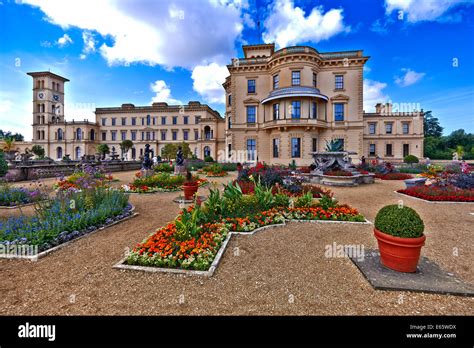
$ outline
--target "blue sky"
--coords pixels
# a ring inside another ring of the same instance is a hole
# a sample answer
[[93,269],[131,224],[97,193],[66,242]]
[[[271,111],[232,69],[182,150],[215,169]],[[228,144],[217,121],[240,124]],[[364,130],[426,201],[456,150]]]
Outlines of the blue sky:
[[31,79],[25,72],[49,70],[72,80],[66,86],[66,119],[92,119],[95,107],[116,106],[129,102],[139,105],[148,105],[155,101],[166,101],[171,104],[186,103],[190,100],[200,100],[222,113],[224,96],[221,84],[227,73],[225,66],[233,57],[242,56],[241,45],[275,41],[278,47],[294,45],[311,45],[321,52],[360,49],[370,57],[364,75],[364,108],[368,111],[377,102],[411,103],[432,112],[441,122],[446,134],[460,128],[474,132],[474,43],[473,2],[461,0],[342,0],[320,1],[276,0],[177,0],[163,1],[141,0],[130,1],[120,0],[32,0],[14,1],[0,0],[0,129],[22,132],[27,139],[31,139],[32,105]]

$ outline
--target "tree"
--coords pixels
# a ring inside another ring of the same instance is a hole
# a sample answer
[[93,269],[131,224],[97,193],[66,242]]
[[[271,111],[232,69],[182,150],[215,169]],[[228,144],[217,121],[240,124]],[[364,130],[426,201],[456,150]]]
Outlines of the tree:
[[126,154],[133,146],[134,145],[132,141],[130,140],[123,140],[120,145],[121,150],[122,152],[122,156],[125,152]]
[[33,145],[31,150],[38,158],[43,159],[45,154],[45,151],[43,147],[39,145]]
[[98,153],[102,155],[102,158],[105,158],[105,155],[111,152],[108,145],[106,144],[99,144],[98,146],[97,144],[97,149]]
[[24,137],[22,134],[18,133],[13,133],[9,131],[5,132],[4,131],[0,129],[0,139],[12,138],[16,141],[24,141]]
[[15,141],[13,137],[7,137],[3,139],[5,144],[4,143],[3,149],[5,152],[9,152],[13,150]]
[[433,116],[431,111],[427,111],[424,115],[424,133],[425,137],[431,136],[434,137],[441,137],[443,132],[443,128],[440,124],[438,118],[437,118]]
[[1,177],[5,176],[8,171],[8,164],[6,160],[5,159],[5,155],[3,151],[1,149],[0,152],[0,177]]
[[172,159],[176,158],[176,154],[179,146],[181,146],[183,154],[183,158],[187,159],[188,158],[190,157],[191,153],[191,151],[188,143],[183,142],[179,144],[166,144],[162,149],[161,156],[167,159]]

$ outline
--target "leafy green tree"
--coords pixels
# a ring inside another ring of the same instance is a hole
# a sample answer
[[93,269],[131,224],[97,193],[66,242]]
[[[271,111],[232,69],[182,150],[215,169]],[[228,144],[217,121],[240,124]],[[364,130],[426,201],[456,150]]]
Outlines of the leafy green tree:
[[8,165],[6,160],[5,159],[5,155],[3,151],[1,149],[0,152],[0,177],[6,176],[5,175],[8,171]]
[[175,159],[178,148],[180,146],[182,147],[183,157],[183,158],[188,159],[191,155],[191,150],[188,143],[182,142],[183,143],[175,144],[166,144],[162,149],[161,156],[167,159]]
[[442,128],[439,121],[439,119],[433,116],[431,111],[427,111],[424,115],[424,133],[425,137],[431,136],[434,137],[441,137],[443,132],[443,126]]
[[13,140],[18,141],[24,141],[24,137],[22,134],[18,133],[13,133],[9,131],[5,132],[4,131],[0,129],[0,139],[13,138]]
[[38,158],[43,159],[45,155],[45,151],[43,147],[39,145],[33,145],[31,150]]
[[106,144],[99,144],[98,146],[97,144],[97,149],[98,153],[102,155],[102,158],[105,158],[105,155],[110,153],[110,150],[108,145]]
[[121,150],[122,152],[122,156],[125,152],[126,154],[133,146],[134,145],[132,141],[130,140],[123,140],[120,145]]

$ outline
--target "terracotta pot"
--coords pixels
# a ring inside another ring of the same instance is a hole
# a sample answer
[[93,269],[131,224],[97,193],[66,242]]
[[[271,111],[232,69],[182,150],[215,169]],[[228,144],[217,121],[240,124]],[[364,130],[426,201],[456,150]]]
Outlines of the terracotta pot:
[[194,182],[192,183],[184,183],[183,186],[184,194],[184,198],[187,200],[191,200],[195,197],[194,196],[198,189],[198,184]]
[[378,242],[381,263],[388,268],[396,271],[409,273],[412,272],[416,272],[417,265],[419,260],[421,249],[424,244],[426,238],[425,235],[415,238],[404,238],[392,236],[382,232],[374,228],[374,234]]

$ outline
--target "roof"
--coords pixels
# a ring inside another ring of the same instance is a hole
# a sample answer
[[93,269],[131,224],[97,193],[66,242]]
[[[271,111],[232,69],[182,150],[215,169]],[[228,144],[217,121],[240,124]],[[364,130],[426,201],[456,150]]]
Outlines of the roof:
[[261,103],[263,104],[269,101],[286,97],[315,97],[323,99],[327,101],[330,99],[326,96],[321,94],[319,89],[313,87],[297,86],[282,88],[273,90],[265,99],[263,99]]
[[48,76],[51,77],[58,79],[64,82],[69,82],[70,80],[59,75],[53,73],[49,71],[41,71],[39,72],[28,72],[27,75],[34,77]]

